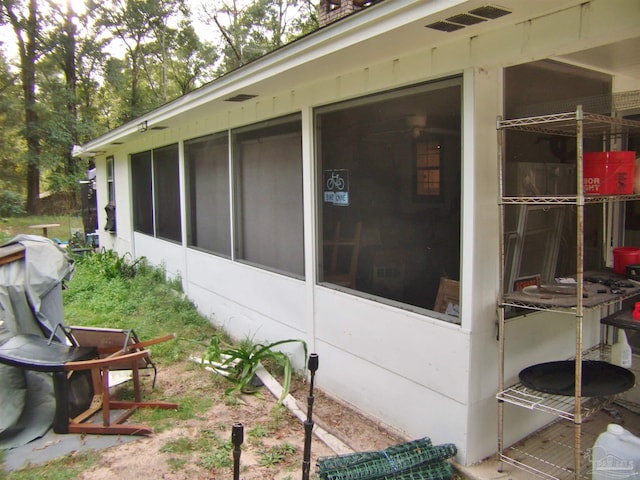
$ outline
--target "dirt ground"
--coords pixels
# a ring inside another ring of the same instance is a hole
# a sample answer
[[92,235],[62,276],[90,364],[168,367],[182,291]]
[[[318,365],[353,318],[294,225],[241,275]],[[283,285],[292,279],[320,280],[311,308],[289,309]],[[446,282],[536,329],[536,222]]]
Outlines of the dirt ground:
[[[233,471],[230,448],[231,428],[236,421],[244,424],[244,440],[241,457],[241,480],[291,480],[301,478],[304,441],[304,426],[286,409],[274,409],[277,400],[263,387],[263,398],[245,394],[232,401],[221,399],[206,411],[198,412],[192,419],[171,421],[169,428],[145,438],[100,451],[100,458],[91,469],[84,472],[80,478],[88,480],[110,480],[114,478],[186,480],[203,479],[233,479]],[[313,415],[314,422],[356,451],[379,450],[406,440],[342,404],[333,400],[316,388]],[[167,397],[178,396],[186,392],[200,392],[217,396],[228,384],[220,382],[215,386],[210,373],[193,364],[180,363],[159,369],[158,384],[161,394]],[[316,459],[336,454],[314,435],[311,448],[311,478],[315,478]],[[291,393],[306,413],[308,385],[299,379],[293,384]],[[219,445],[226,442],[226,450]]]

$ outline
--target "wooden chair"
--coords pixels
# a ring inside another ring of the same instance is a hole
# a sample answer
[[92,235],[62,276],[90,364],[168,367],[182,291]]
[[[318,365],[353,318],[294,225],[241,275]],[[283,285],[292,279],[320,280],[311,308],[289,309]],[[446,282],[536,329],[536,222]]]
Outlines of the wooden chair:
[[[56,433],[133,434],[149,434],[153,431],[145,425],[123,424],[137,408],[177,409],[178,404],[166,402],[146,402],[141,400],[140,379],[140,369],[154,369],[153,386],[155,386],[156,369],[150,357],[149,346],[175,338],[174,334],[141,342],[134,331],[102,328],[64,327],[62,310],[45,326],[37,322],[37,313],[29,297],[25,294],[25,300],[33,314],[25,315],[26,309],[22,309],[21,321],[28,327],[16,330],[21,333],[11,336],[3,335],[0,347],[0,362],[26,370],[48,373],[52,375],[56,406],[53,421],[53,428]],[[109,375],[112,370],[131,370],[134,389],[132,401],[120,401],[111,397]],[[20,242],[0,247],[0,266],[24,261],[27,249]],[[119,417],[112,420],[111,415],[114,410],[125,410]],[[102,421],[92,421],[101,410]],[[59,299],[53,303],[62,304],[61,294],[58,290]],[[53,254],[59,251],[58,247],[52,247]]]
[[[139,408],[178,409],[178,404],[165,402],[146,402],[141,400],[139,373],[139,363],[149,358],[150,352],[143,347],[168,340],[171,336],[138,343],[117,351],[103,358],[99,358],[98,349],[93,347],[66,345],[31,334],[21,334],[12,337],[0,346],[0,362],[24,369],[51,373],[53,377],[54,391],[56,406],[53,428],[56,433],[118,434],[131,435],[144,435],[152,433],[152,429],[144,425],[123,423]],[[134,401],[121,401],[111,398],[109,382],[109,370],[124,368],[131,369],[134,388]],[[81,401],[79,407],[70,400],[74,397],[71,390],[88,382],[89,386],[83,390],[91,392],[90,402]],[[102,422],[88,421],[102,410]],[[112,410],[125,410],[116,419],[111,418]]]
[[445,277],[441,277],[437,294],[433,309],[435,312],[445,313],[448,305],[459,306],[459,292],[460,286],[459,282]]
[[[163,342],[175,338],[174,334],[145,342],[141,342],[133,329],[120,329],[91,327],[71,326],[65,328],[67,334],[74,345],[85,347],[92,347],[96,349],[99,357],[104,358],[112,355],[121,350],[123,353],[132,353],[145,348],[154,344]],[[138,369],[149,369],[153,370],[153,377],[152,388],[155,388],[157,373],[157,368],[149,356],[144,356],[138,362]]]
[[325,263],[323,281],[329,283],[355,289],[356,285],[357,271],[361,240],[361,234],[362,226],[361,222],[357,222],[354,227],[353,236],[348,238],[342,237],[341,223],[337,222],[333,240],[324,240],[324,248],[329,251],[329,261]]

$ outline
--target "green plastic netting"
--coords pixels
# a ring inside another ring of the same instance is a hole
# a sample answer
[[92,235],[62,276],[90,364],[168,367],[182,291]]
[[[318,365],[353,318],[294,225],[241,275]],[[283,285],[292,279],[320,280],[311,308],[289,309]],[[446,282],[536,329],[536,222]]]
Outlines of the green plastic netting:
[[429,438],[425,438],[393,446],[381,451],[357,453],[332,457],[326,457],[318,460],[318,474],[322,480],[427,480],[441,480],[450,479],[453,473],[450,465],[445,460],[454,456],[458,452],[454,444],[448,444],[433,446]]

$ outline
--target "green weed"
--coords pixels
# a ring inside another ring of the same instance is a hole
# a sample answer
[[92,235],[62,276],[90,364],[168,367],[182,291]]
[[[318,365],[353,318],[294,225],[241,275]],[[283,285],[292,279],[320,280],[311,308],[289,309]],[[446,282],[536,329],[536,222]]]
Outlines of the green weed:
[[273,466],[281,463],[296,453],[296,447],[290,443],[286,442],[285,443],[271,447],[270,449],[262,454],[258,463],[262,466]]
[[230,440],[226,441],[221,440],[220,437],[211,431],[208,431],[203,438],[208,440],[203,445],[203,450],[207,453],[201,454],[197,464],[209,470],[230,467],[233,463],[231,456],[233,445]]
[[53,460],[41,466],[29,467],[8,473],[4,478],[7,480],[31,480],[35,479],[44,480],[70,480],[78,477],[81,473],[89,468],[97,462],[99,458],[99,454],[92,450],[68,456]]
[[270,419],[269,426],[272,431],[278,430],[282,422],[289,418],[287,410],[282,404],[276,404],[272,409],[269,417]]
[[168,458],[167,462],[172,472],[177,472],[183,469],[187,463],[187,459],[181,458]]
[[262,438],[267,437],[271,434],[271,430],[262,425],[257,425],[257,426],[251,429],[248,433],[249,437],[256,438]]
[[160,448],[160,452],[167,453],[186,454],[191,452],[195,450],[196,445],[194,445],[194,441],[192,439],[184,437],[178,438],[180,439],[170,441]]

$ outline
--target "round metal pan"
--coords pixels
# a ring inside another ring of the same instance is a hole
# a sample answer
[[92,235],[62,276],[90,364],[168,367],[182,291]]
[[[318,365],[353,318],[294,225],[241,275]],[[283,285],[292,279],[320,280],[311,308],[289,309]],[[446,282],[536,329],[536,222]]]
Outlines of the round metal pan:
[[[558,395],[571,396],[575,395],[575,361],[554,361],[530,366],[521,371],[519,375],[520,381],[524,386],[541,392]],[[624,368],[602,361],[582,361],[582,397],[597,397],[608,396],[623,392],[633,387],[635,383],[635,377],[632,372]]]

